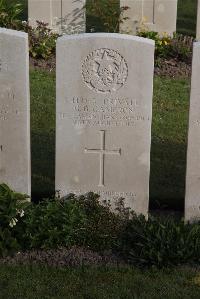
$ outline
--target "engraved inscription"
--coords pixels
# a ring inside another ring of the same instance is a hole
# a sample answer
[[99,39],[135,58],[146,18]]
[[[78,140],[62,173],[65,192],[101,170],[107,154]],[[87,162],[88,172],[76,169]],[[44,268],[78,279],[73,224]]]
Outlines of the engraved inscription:
[[3,62],[3,61],[0,57],[0,72],[4,71],[8,71],[8,67],[7,63]]
[[100,136],[100,149],[89,149],[85,148],[85,153],[88,154],[99,154],[100,162],[100,168],[99,185],[97,186],[101,187],[104,187],[104,169],[105,159],[105,155],[121,155],[121,149],[115,150],[106,150],[105,147],[105,131],[101,130],[100,132],[99,130]]
[[127,79],[128,75],[128,66],[126,61],[116,50],[102,48],[94,51],[89,54],[84,61],[82,65],[82,73],[83,79],[87,86],[98,93],[109,93],[114,92],[121,88],[125,83]]
[[15,94],[12,89],[13,88],[7,87],[6,88],[2,88],[0,92],[0,121],[5,121],[11,119],[13,119],[13,117],[17,117],[20,118],[20,116],[23,111],[20,109],[18,104],[17,103]]
[[[130,198],[130,197],[135,199],[137,197],[136,193],[128,191],[126,192],[121,192],[110,190],[91,190],[89,191],[99,195],[100,196],[105,197],[109,197],[111,196],[117,199],[118,198]],[[78,195],[82,195],[86,192],[84,190],[80,189],[75,189],[77,190],[71,189],[67,190],[63,190],[63,193],[66,194],[70,194],[70,193]]]
[[151,120],[151,116],[146,111],[142,111],[142,101],[139,99],[130,98],[126,97],[116,98],[107,96],[109,97],[102,97],[97,100],[96,98],[73,97],[72,99],[66,99],[65,103],[71,103],[71,110],[67,112],[63,111],[58,113],[59,120],[63,120],[68,118],[72,119],[73,123],[76,127],[80,126],[94,126],[111,127],[128,126],[126,127],[135,126],[137,123],[148,122]]

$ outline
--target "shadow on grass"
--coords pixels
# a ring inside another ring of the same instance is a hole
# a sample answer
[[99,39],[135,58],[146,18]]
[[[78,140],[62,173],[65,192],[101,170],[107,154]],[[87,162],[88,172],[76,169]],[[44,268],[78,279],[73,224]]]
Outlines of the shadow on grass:
[[197,0],[178,0],[177,20],[177,32],[184,34],[195,36],[196,34],[196,25],[197,5]]
[[55,132],[45,133],[41,133],[43,132],[38,133],[32,132],[31,137],[32,147],[31,145],[32,151],[32,195],[33,201],[37,202],[43,198],[48,198],[54,195],[55,191],[55,151]]
[[154,209],[157,208],[168,209],[183,210],[184,208],[185,180],[186,168],[186,144],[182,143],[179,143],[163,141],[164,142],[152,140],[151,161],[150,186],[150,208]]

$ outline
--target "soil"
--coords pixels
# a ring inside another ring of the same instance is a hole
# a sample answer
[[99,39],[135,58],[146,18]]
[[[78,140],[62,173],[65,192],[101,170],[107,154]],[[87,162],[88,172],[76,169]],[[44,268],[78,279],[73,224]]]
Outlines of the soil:
[[31,57],[30,58],[30,68],[33,69],[42,71],[55,72],[56,66],[56,58],[53,56],[47,60],[41,59],[35,59]]
[[[191,64],[180,61],[176,59],[161,59],[158,66],[155,67],[155,75],[163,76],[173,78],[189,78],[191,75]],[[41,59],[35,59],[31,57],[30,60],[30,65],[31,69],[42,70],[44,70],[50,72],[55,72],[56,66],[56,60],[55,56],[53,56],[47,60]]]
[[172,78],[189,78],[191,75],[191,64],[180,61],[179,61],[176,59],[161,59],[158,67],[157,65],[155,68],[155,74],[160,76],[164,76]]
[[0,264],[7,264],[11,265],[20,264],[24,265],[31,264],[45,264],[49,266],[64,267],[69,267],[73,266],[74,267],[96,265],[94,266],[103,265],[123,265],[124,263],[120,259],[113,255],[109,253],[105,253],[101,255],[88,249],[77,247],[73,247],[69,249],[65,248],[46,250],[35,250],[24,252],[19,252],[12,257],[8,257],[0,259]]

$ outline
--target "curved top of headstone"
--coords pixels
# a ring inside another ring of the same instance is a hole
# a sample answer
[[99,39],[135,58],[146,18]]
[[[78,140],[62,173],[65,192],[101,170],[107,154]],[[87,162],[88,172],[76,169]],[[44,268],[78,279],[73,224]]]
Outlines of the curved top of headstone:
[[28,34],[24,32],[10,29],[0,27],[0,33],[5,33],[9,35],[13,35],[24,38],[27,38]]
[[74,40],[78,39],[78,40],[82,39],[97,38],[108,38],[117,39],[130,40],[142,43],[148,44],[155,45],[155,41],[150,39],[137,36],[127,35],[128,34],[112,33],[85,33],[81,34],[77,34],[69,35],[65,35],[59,38],[58,38],[57,42],[61,42],[65,40]]
[[193,47],[195,48],[200,47],[200,41],[197,41],[193,43]]

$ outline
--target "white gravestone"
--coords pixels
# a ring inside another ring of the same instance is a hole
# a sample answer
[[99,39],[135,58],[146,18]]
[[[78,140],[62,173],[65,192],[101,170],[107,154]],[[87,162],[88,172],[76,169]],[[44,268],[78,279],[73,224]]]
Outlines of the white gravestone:
[[121,24],[120,29],[121,32],[127,32],[131,34],[135,35],[137,31],[141,26],[146,28],[149,31],[155,31],[162,35],[164,33],[171,35],[176,31],[177,7],[177,0],[120,0],[120,6],[128,6],[130,9],[126,10],[124,16],[129,18]]
[[200,144],[200,101],[199,103],[200,95],[199,75],[200,71],[200,42],[194,43],[193,54],[192,76],[191,87],[190,106],[189,127],[188,140],[187,163],[186,186],[185,211],[185,219],[191,221],[196,220],[196,219],[200,220],[200,150],[199,152]]
[[26,33],[0,28],[0,183],[6,183],[13,189],[18,192],[21,192],[30,195],[31,191],[30,152],[30,107],[29,84],[29,65],[28,36]]
[[82,194],[91,191],[98,193],[104,199],[114,201],[121,197],[126,199],[126,205],[137,212],[147,215],[148,209],[151,130],[154,51],[154,42],[150,40],[126,35],[114,34],[95,33],[61,37],[57,41],[57,95],[56,154],[56,190],[60,191],[61,197],[69,193]]
[[36,21],[42,21],[49,24],[50,28],[59,33],[65,33],[70,34],[77,33],[81,33],[85,32],[85,11],[84,7],[85,3],[85,0],[28,0],[28,6],[29,24],[34,27],[37,25]]

